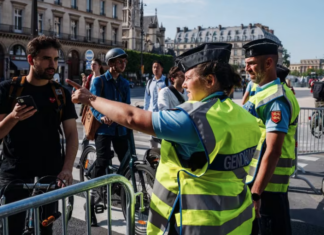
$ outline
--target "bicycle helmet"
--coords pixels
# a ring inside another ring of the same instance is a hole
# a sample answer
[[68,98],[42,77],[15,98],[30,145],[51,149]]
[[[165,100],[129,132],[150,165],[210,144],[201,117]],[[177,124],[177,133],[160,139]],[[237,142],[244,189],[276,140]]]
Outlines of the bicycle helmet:
[[120,48],[114,48],[110,50],[106,53],[105,59],[107,63],[112,59],[118,58],[122,57],[120,58],[127,58],[128,56],[125,51]]

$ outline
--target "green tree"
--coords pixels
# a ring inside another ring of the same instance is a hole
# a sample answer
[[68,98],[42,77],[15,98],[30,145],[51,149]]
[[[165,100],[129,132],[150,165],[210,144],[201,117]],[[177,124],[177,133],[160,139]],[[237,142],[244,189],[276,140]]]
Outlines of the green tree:
[[288,68],[290,65],[290,55],[287,50],[288,49],[283,48],[283,56],[282,54],[283,58],[283,65],[284,65]]
[[300,72],[298,71],[292,71],[291,70],[290,75],[296,76],[300,76]]

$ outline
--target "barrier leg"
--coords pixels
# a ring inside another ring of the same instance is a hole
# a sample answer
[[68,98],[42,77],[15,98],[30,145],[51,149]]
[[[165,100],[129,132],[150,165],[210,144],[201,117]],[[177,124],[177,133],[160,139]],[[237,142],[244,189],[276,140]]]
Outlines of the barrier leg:
[[111,184],[108,184],[107,187],[107,221],[108,235],[112,235],[111,218]]
[[87,227],[87,234],[90,235],[91,235],[91,212],[90,205],[91,201],[90,190],[88,190],[86,196],[86,211]]
[[8,221],[8,217],[6,217],[2,219],[3,227],[3,233],[4,235],[8,235],[9,234]]
[[[135,234],[135,206],[136,200],[135,196],[133,197],[132,197],[130,189],[124,191],[126,191],[126,196],[127,208],[126,215],[127,229],[126,233],[127,235],[131,235]],[[126,187],[125,185],[124,187]]]
[[66,223],[67,225],[66,206],[66,198],[63,198],[62,201],[62,234],[65,234],[63,235],[67,234],[67,228]]
[[36,235],[39,235],[40,233],[40,227],[39,212],[39,208],[34,208],[34,230]]

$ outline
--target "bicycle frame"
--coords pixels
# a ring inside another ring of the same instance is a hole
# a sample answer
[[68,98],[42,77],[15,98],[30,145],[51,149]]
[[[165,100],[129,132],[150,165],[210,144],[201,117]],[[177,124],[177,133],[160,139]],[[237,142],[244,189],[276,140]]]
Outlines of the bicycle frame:
[[[32,189],[33,189],[33,191],[31,197],[38,196],[37,192],[40,190],[49,190],[60,189],[54,184],[42,184],[38,183],[39,179],[35,176],[34,183],[21,183],[17,184],[9,185],[9,189],[11,188]],[[26,211],[26,218],[28,218],[28,225],[26,229],[28,229],[28,231],[24,231],[23,235],[24,234],[39,234],[40,232],[39,226],[35,225],[35,221],[40,221],[39,218],[39,208],[31,208]],[[73,207],[70,203],[70,202],[66,205],[65,200],[63,203],[63,207],[66,208],[65,213],[66,214],[62,213],[63,219],[65,222],[63,226],[65,226],[65,232],[68,221],[67,215],[71,212]],[[9,232],[8,220],[5,220],[5,222],[3,226],[3,230],[7,235]],[[1,201],[1,205],[4,205],[6,202],[5,192],[4,192],[0,200]],[[54,219],[56,220],[58,217]]]

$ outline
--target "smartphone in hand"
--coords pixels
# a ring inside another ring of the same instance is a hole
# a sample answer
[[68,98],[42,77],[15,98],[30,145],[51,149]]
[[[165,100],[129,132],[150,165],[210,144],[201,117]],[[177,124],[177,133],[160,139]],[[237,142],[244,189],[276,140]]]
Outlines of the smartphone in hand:
[[22,105],[26,105],[28,107],[33,106],[37,111],[37,107],[35,102],[32,96],[28,95],[24,96],[21,96],[16,98],[18,104],[22,106]]

